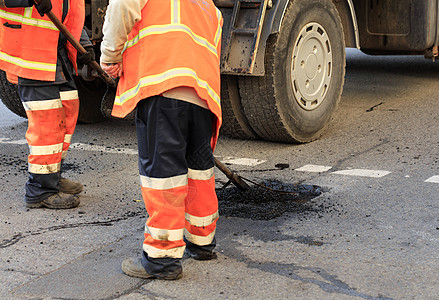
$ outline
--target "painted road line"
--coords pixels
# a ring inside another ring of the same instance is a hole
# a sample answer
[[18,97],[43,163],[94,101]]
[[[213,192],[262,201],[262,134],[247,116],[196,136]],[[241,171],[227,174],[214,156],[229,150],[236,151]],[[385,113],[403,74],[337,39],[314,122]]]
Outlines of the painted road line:
[[392,172],[381,170],[377,170],[357,169],[351,169],[349,170],[343,170],[332,172],[331,174],[345,175],[352,176],[368,177],[375,178],[380,178],[385,176],[391,173]]
[[18,140],[11,140],[8,138],[0,138],[0,144],[10,144],[23,145],[27,144],[27,140],[26,139]]
[[103,146],[86,144],[82,143],[74,143],[70,145],[71,150],[72,149],[82,150],[89,151],[93,151],[116,154],[126,154],[137,155],[138,153],[137,148],[136,150],[128,148],[118,148]]
[[295,171],[306,172],[311,172],[318,173],[325,172],[331,169],[332,168],[331,166],[313,165],[305,165],[299,168],[295,169]]
[[437,176],[433,176],[426,180],[425,182],[432,183],[439,183],[439,175],[435,175]]
[[254,159],[248,158],[243,158],[225,157],[227,158],[220,159],[222,163],[239,165],[250,166],[255,166],[261,164],[265,162],[265,160]]

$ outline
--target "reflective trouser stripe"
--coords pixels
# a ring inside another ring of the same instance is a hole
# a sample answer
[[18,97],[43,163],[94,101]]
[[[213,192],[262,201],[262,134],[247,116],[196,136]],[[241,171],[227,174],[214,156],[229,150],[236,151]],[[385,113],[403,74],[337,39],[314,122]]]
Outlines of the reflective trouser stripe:
[[186,203],[185,228],[185,235],[188,240],[193,243],[201,246],[208,245],[212,242],[215,235],[216,225],[219,216],[218,213],[218,203],[215,191],[215,179],[212,169],[210,178],[197,180],[190,178],[188,180],[189,190]]
[[[188,177],[188,185],[165,189],[155,189],[145,186],[145,180],[143,180],[142,189],[143,199],[146,199],[145,204],[149,217],[146,223],[145,231],[144,250],[152,258],[168,257],[181,258],[184,251],[183,233],[190,242],[201,246],[210,244],[215,236],[216,224],[218,217],[218,207],[217,200],[214,188],[215,183],[213,174],[208,180],[195,180]],[[211,169],[202,172],[212,174]],[[198,178],[204,178],[208,176],[203,175]],[[200,176],[200,171],[196,173]]]
[[[65,130],[64,113],[60,99],[58,99],[59,104],[57,108],[52,109],[32,110],[32,101],[23,104],[27,108],[26,112],[28,119],[28,129],[26,135],[30,150],[30,154],[28,158],[29,168],[29,173],[42,174],[48,174],[55,173],[60,171],[60,164],[62,155],[61,151],[55,151],[51,154],[32,151],[37,147],[46,146],[54,146],[63,143]],[[48,102],[53,102],[57,100],[48,100]],[[36,105],[37,108],[41,108],[41,105]],[[46,102],[40,100],[39,103]]]
[[65,158],[67,154],[67,151],[71,143],[71,139],[75,129],[77,121],[79,109],[79,98],[77,90],[71,90],[69,91],[60,91],[60,96],[64,109],[66,121],[66,129],[65,133],[63,151],[62,155],[62,159],[66,159]]
[[[52,86],[21,87],[24,97],[23,103],[28,119],[28,128],[26,135],[30,151],[28,159],[30,173],[39,174],[52,174],[60,171],[61,160],[65,158],[76,124],[79,108],[79,102],[77,90],[59,91],[60,86],[54,85]],[[41,99],[45,94],[48,99]]]
[[[148,256],[154,258],[166,257],[181,258],[183,254],[185,245],[183,238],[183,233],[185,218],[184,204],[187,190],[187,186],[183,186],[164,190],[153,189],[142,186],[142,191],[143,199],[146,199],[145,204],[149,217],[146,223],[146,228],[156,228],[161,229],[161,234],[153,235],[145,229],[145,238],[143,247]],[[180,239],[170,238],[172,235],[163,233],[167,231],[181,230]]]

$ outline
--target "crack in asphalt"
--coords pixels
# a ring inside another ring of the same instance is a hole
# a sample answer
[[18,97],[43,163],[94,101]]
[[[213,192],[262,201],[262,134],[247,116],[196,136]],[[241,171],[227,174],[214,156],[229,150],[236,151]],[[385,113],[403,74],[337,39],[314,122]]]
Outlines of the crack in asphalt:
[[63,229],[68,229],[81,227],[96,226],[111,226],[115,223],[126,220],[132,217],[136,217],[145,214],[144,210],[139,212],[133,212],[127,213],[121,217],[105,221],[82,222],[82,223],[67,224],[57,225],[46,228],[39,229],[34,231],[29,231],[25,233],[21,233],[15,234],[12,238],[8,239],[3,239],[0,243],[0,249],[6,248],[11,246],[17,243],[21,240],[27,237],[32,236],[43,234],[49,232],[55,231]]

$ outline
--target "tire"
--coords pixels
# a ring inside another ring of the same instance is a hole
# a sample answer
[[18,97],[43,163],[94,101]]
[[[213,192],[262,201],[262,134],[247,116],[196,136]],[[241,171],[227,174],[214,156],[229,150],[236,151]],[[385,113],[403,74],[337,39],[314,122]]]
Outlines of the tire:
[[265,61],[265,75],[261,77],[255,77],[243,76],[239,78],[241,102],[250,125],[261,138],[272,141],[300,143],[309,142],[318,138],[322,135],[339,103],[344,82],[345,66],[345,48],[343,31],[340,18],[336,9],[331,0],[293,0],[288,4],[279,33],[271,36],[267,42]]
[[76,84],[78,91],[80,102],[78,121],[81,123],[95,123],[100,122],[105,120],[105,118],[101,112],[101,102],[104,95],[107,89],[106,85],[103,81],[99,79],[95,79],[94,81],[85,81],[80,77],[74,76],[74,80]]
[[250,126],[247,119],[244,114],[239,93],[237,76],[225,75],[221,75],[221,103],[223,122],[220,130],[220,134],[233,138],[242,139],[256,139],[258,138],[256,134]]
[[11,111],[20,117],[27,118],[26,113],[18,93],[18,86],[9,82],[4,71],[0,71],[0,98],[4,105]]

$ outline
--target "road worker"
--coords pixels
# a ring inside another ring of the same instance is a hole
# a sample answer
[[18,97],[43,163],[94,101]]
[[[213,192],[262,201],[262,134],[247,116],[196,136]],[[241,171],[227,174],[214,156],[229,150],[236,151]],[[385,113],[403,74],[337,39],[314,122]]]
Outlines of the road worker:
[[73,78],[76,66],[76,60],[77,52],[67,40],[44,14],[51,11],[61,20],[74,37],[83,41],[84,46],[91,50],[91,43],[83,30],[85,14],[84,0],[41,0],[40,4],[35,6],[33,0],[0,0],[0,18],[2,24],[0,30],[0,69],[5,71],[10,81],[18,84],[18,91],[28,118],[28,128],[26,136],[30,151],[28,162],[29,177],[25,187],[25,203],[27,208],[38,208],[43,207],[55,209],[63,209],[76,207],[80,201],[78,195],[83,189],[82,184],[61,177],[61,162],[66,156],[76,124],[79,110],[79,104],[78,93]]
[[111,77],[120,77],[112,114],[117,117],[123,117],[136,108],[136,125],[139,155],[138,159],[142,194],[148,215],[145,228],[142,258],[126,258],[122,263],[122,270],[128,275],[141,278],[178,279],[182,276],[181,260],[185,250],[192,257],[199,260],[215,259],[215,233],[218,216],[218,202],[215,191],[213,149],[216,143],[221,122],[220,91],[220,47],[222,24],[222,16],[211,0],[110,0],[103,28],[104,37],[101,46],[101,65]]

